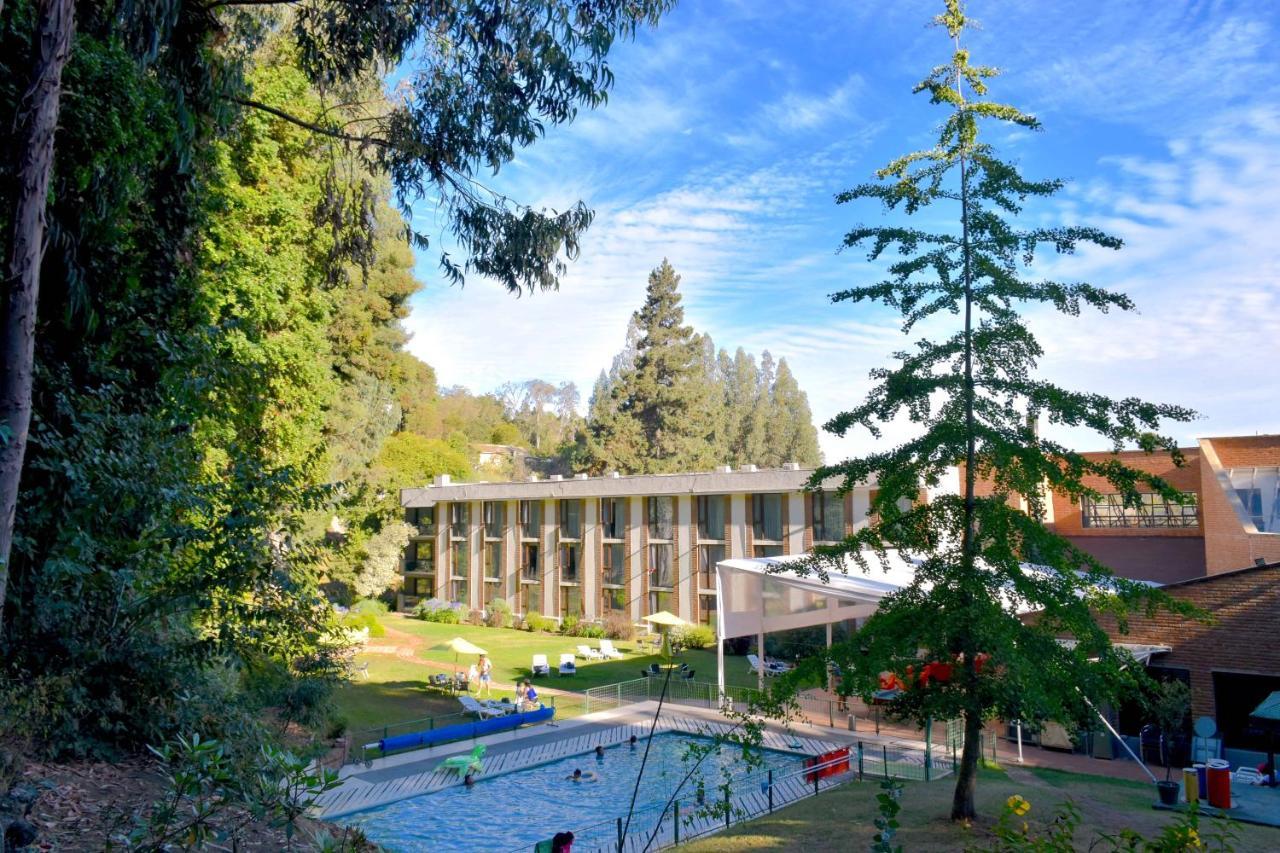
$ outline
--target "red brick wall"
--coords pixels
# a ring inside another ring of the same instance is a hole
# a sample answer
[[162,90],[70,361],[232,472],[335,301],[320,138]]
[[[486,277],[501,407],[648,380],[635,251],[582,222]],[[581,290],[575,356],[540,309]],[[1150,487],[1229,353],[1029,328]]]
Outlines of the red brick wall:
[[[1167,453],[1148,454],[1142,451],[1123,451],[1117,454],[1106,452],[1082,454],[1087,458],[1094,460],[1117,458],[1128,467],[1159,476],[1181,491],[1198,494],[1202,492],[1201,479],[1200,454],[1198,448],[1182,448],[1186,463],[1181,467],[1175,466]],[[1183,536],[1198,537],[1204,534],[1200,528],[1159,529],[1143,528],[1085,528],[1082,523],[1081,507],[1067,496],[1054,493],[1052,497],[1056,532],[1069,536]],[[1116,490],[1101,476],[1086,476],[1083,481],[1086,486],[1105,494]],[[1201,511],[1201,527],[1205,523]]]
[[[1280,533],[1248,533],[1228,498],[1206,453],[1200,459],[1201,476],[1204,483],[1202,510],[1206,548],[1207,573],[1213,574],[1249,566],[1257,559],[1280,562]],[[1201,440],[1217,456],[1222,468],[1243,467],[1263,467],[1280,465],[1280,436],[1254,436]]]
[[1213,615],[1215,623],[1207,624],[1163,612],[1152,618],[1131,618],[1128,633],[1124,634],[1109,630],[1113,641],[1172,646],[1172,653],[1153,658],[1153,665],[1180,668],[1190,670],[1194,716],[1216,716],[1212,675],[1214,671],[1280,676],[1280,643],[1275,639],[1280,623],[1280,562],[1265,567],[1246,569],[1166,587],[1170,596],[1192,603]]

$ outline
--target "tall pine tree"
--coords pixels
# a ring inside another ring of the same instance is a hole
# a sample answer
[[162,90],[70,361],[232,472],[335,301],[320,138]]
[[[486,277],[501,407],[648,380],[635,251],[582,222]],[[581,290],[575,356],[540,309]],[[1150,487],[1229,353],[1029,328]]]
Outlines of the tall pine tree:
[[784,357],[778,363],[769,398],[764,464],[777,465],[787,462],[796,462],[805,467],[821,464],[822,458],[807,396],[799,386]]

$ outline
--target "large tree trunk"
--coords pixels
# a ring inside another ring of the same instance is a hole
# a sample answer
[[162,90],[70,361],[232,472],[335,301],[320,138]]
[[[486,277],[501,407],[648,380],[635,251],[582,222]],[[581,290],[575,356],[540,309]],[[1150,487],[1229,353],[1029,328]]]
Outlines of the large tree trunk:
[[33,42],[34,60],[31,81],[19,102],[14,124],[16,130],[13,154],[16,175],[8,243],[9,252],[4,310],[0,327],[0,421],[8,430],[7,440],[0,442],[0,624],[2,628],[18,494],[31,416],[35,334],[40,272],[45,241],[47,197],[54,156],[54,140],[60,100],[62,71],[69,56],[74,19],[73,0],[40,0]]
[[953,797],[951,816],[952,821],[969,821],[976,817],[975,797],[978,766],[981,758],[981,746],[982,716],[972,711],[967,711],[964,718],[965,726],[964,744]]

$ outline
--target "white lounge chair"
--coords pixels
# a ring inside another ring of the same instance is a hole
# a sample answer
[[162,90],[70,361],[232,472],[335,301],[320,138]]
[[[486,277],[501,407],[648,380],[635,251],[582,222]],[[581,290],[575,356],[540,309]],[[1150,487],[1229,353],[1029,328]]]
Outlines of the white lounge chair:
[[611,639],[601,639],[599,643],[599,652],[602,657],[608,659],[621,659],[624,657],[623,653],[614,647]]
[[574,653],[562,653],[560,657],[559,670],[559,674],[563,676],[576,674],[576,665]]
[[598,651],[584,644],[577,646],[577,654],[582,657],[588,660],[602,660],[604,656]]
[[475,699],[469,696],[461,696],[457,699],[462,705],[466,713],[475,714],[481,719],[497,716],[502,716],[505,712],[488,707],[482,704]]
[[545,676],[550,674],[550,671],[547,656],[544,654],[536,654],[532,656],[532,676]]
[[[751,674],[759,674],[761,670],[761,664],[757,655],[748,653],[747,658],[750,668]],[[763,674],[767,677],[775,675],[775,671],[765,666]]]

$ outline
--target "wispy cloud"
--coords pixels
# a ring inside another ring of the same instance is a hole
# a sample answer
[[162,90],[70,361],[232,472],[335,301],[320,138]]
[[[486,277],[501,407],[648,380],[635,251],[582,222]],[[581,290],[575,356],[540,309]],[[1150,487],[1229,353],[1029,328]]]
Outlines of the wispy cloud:
[[859,74],[852,74],[842,83],[829,91],[817,94],[797,92],[789,92],[780,99],[765,106],[762,111],[763,120],[771,125],[790,131],[812,130],[837,119],[846,119],[851,116],[858,95],[864,87],[864,80]]

